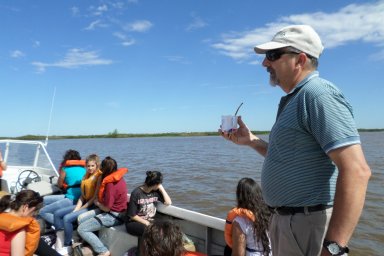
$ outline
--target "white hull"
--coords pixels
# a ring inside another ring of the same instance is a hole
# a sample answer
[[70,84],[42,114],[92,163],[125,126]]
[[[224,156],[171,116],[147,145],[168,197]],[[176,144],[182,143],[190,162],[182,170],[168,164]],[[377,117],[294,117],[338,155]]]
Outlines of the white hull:
[[[211,255],[223,255],[225,245],[224,234],[224,230],[225,220],[174,206],[165,206],[161,204],[157,207],[158,211],[157,218],[162,218],[170,219],[181,227],[184,233],[193,241],[196,251]],[[137,246],[137,237],[132,236],[127,233],[123,224],[119,226],[110,228],[104,228],[98,233],[101,239],[107,246],[111,252],[112,255],[122,255],[131,248]]]

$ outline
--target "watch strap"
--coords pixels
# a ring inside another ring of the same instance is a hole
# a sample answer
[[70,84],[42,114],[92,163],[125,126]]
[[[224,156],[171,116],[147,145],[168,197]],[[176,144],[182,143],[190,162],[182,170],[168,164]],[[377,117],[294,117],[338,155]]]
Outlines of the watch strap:
[[[335,241],[331,241],[326,239],[325,238],[323,242],[323,246],[332,256],[336,256],[343,255],[345,253],[349,253],[349,248],[347,246],[343,247],[336,242]],[[335,254],[329,250],[329,247],[327,247],[331,244],[332,244],[336,245],[339,249],[339,252],[336,254]]]

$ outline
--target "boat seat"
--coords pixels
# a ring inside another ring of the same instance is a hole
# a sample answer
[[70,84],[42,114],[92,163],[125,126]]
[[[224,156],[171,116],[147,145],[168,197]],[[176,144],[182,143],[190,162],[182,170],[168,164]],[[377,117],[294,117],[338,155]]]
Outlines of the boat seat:
[[33,190],[37,192],[42,196],[54,194],[60,192],[60,188],[56,185],[51,183],[44,180],[41,180],[41,181],[28,184],[27,189],[29,189]]
[[99,232],[99,237],[103,244],[108,244],[108,248],[111,253],[111,255],[123,255],[130,249],[134,247],[138,246],[138,237],[130,235],[127,232],[124,224],[116,226],[107,228],[108,227],[103,227]]

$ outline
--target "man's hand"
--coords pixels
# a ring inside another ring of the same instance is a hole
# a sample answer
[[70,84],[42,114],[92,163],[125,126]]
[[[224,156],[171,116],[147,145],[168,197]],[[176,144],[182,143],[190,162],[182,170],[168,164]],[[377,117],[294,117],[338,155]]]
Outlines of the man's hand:
[[240,115],[237,120],[239,125],[238,129],[234,129],[229,132],[225,132],[220,129],[219,130],[220,133],[222,137],[235,143],[239,145],[250,145],[252,141],[252,138],[255,137],[251,132],[244,122],[242,120]]
[[220,129],[218,130],[221,136],[228,140],[229,140],[239,145],[245,145],[249,146],[254,149],[260,154],[265,157],[267,151],[268,145],[268,143],[262,140],[253,134],[247,126],[242,120],[241,116],[239,116],[238,119],[238,123],[239,127],[237,129],[233,130],[230,132],[225,132]]

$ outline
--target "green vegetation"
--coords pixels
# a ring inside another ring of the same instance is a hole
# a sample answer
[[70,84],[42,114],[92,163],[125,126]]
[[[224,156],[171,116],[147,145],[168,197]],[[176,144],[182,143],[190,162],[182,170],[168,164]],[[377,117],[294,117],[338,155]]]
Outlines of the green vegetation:
[[[103,135],[71,135],[57,136],[55,135],[49,136],[49,139],[78,139],[101,138],[127,138],[148,137],[178,137],[201,136],[219,136],[218,132],[177,132],[161,133],[133,134],[119,133],[117,129],[114,129],[113,131]],[[46,136],[38,135],[26,135],[18,137],[0,137],[0,139],[9,139],[30,140],[44,140]],[[384,129],[359,129],[359,132],[384,132]],[[270,131],[251,131],[255,134],[261,135],[262,134],[268,134]]]
[[361,128],[363,129],[358,129],[359,132],[383,132],[384,130],[384,129],[367,129]]

